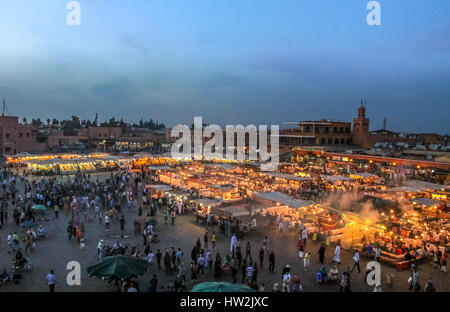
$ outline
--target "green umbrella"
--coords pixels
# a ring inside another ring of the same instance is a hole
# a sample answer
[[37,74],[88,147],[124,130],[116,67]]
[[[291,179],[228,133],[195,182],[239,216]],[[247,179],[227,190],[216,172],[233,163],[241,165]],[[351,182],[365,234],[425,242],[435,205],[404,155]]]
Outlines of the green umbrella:
[[95,276],[102,279],[107,279],[116,278],[121,280],[125,280],[134,277],[139,277],[145,274],[147,270],[147,261],[139,258],[121,255],[113,256],[106,257],[91,266],[87,268],[88,276]]
[[45,211],[48,209],[42,205],[36,205],[32,206],[33,211],[34,210]]
[[192,288],[191,292],[255,292],[255,290],[243,285],[230,283],[226,282],[206,282],[198,284],[196,286]]

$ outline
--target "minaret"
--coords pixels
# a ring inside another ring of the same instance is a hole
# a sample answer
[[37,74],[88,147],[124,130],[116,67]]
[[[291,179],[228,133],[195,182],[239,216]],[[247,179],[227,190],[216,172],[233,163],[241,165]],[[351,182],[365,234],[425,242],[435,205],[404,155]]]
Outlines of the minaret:
[[358,117],[353,119],[353,138],[352,142],[358,145],[360,145],[364,147],[370,147],[369,144],[369,119],[365,117],[366,109],[365,105],[363,105],[363,101],[361,99],[361,104],[358,109]]

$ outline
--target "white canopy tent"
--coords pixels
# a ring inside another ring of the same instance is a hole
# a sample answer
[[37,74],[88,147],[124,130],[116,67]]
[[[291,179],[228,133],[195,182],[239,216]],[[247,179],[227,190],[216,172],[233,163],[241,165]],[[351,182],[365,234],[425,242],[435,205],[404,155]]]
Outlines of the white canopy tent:
[[281,205],[286,205],[292,208],[300,208],[312,205],[315,202],[308,200],[297,199],[284,193],[278,192],[267,192],[265,193],[255,193],[255,196],[259,198],[264,200],[268,200],[273,202],[283,204]]

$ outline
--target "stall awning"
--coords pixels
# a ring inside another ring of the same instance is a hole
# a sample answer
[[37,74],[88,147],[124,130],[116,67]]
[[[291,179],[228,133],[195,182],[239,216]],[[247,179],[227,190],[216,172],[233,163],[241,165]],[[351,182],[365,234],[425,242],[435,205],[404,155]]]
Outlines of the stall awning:
[[285,179],[288,180],[292,180],[301,182],[308,181],[312,180],[312,178],[304,177],[300,177],[288,174],[281,173],[277,172],[269,172],[265,173],[265,174],[272,177]]
[[413,187],[417,187],[422,189],[425,190],[432,190],[436,191],[441,190],[450,189],[450,186],[446,185],[437,184],[423,181],[411,180],[405,182],[405,185]]
[[364,173],[354,173],[350,174],[350,177],[361,178],[368,178],[376,176],[376,175],[366,172],[362,172]]
[[293,198],[293,197],[283,193],[279,192],[268,192],[266,193],[255,193],[255,196],[263,199],[271,201],[276,203],[280,203],[284,205],[286,205],[292,208],[299,208],[312,205],[315,202],[308,200],[304,200]]
[[335,175],[337,176],[331,175],[324,175],[323,177],[326,181],[334,183],[334,182],[341,181],[351,181],[355,179],[353,179],[345,176],[341,176]]
[[156,191],[168,191],[172,190],[172,187],[168,186],[169,185],[165,185],[161,184],[163,185],[148,185],[145,187],[150,188],[151,188],[155,190]]
[[225,170],[232,170],[236,169],[236,166],[235,166],[231,164],[206,164],[207,167],[211,167],[218,168]]
[[442,204],[442,202],[438,200],[434,199],[422,198],[414,198],[409,200],[409,201],[415,203],[427,206],[433,206],[438,204]]
[[423,192],[423,190],[422,189],[418,187],[407,186],[403,186],[401,187],[395,187],[390,189],[386,189],[385,192],[410,192],[414,193],[419,192]]
[[171,168],[168,166],[151,166],[149,167],[148,168],[148,169],[153,170],[168,170]]

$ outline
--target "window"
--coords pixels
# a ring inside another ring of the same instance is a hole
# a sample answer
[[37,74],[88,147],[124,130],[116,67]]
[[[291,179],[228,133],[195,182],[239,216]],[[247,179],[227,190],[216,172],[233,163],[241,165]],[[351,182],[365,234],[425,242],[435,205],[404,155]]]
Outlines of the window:
[[336,137],[335,142],[336,145],[339,144],[339,139],[337,138]]
[[19,133],[19,138],[22,138],[23,136],[23,134],[21,133]]
[[324,145],[326,142],[325,138],[322,138],[321,140],[321,144]]
[[344,129],[343,131],[343,127],[340,127],[340,133],[343,133]]
[[337,127],[334,127],[333,129],[333,133],[337,133]]
[[28,131],[27,135],[28,139],[30,137],[30,133]]
[[331,146],[332,142],[332,138],[328,138],[328,144],[330,144]]
[[10,134],[8,132],[6,135],[6,139],[9,139],[10,138]]
[[341,144],[345,144],[345,139],[341,139]]

